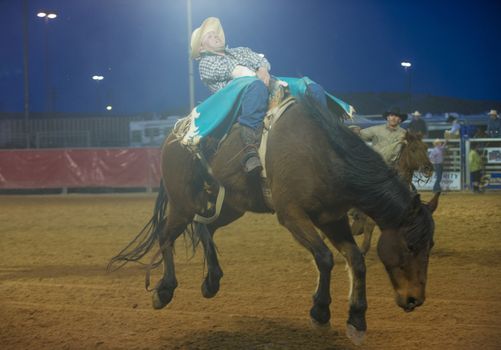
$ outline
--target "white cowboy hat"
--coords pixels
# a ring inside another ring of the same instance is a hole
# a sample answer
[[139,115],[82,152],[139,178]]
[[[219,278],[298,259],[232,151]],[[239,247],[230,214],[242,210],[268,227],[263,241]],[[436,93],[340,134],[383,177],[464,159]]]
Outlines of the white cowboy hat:
[[410,115],[414,116],[421,116],[422,114],[418,111],[417,110]]
[[437,140],[436,138],[433,142],[433,145],[442,144],[442,141],[441,140],[437,138]]
[[497,117],[498,114],[496,110],[492,109],[488,114],[489,115],[496,115]]
[[203,21],[200,27],[196,28],[193,32],[191,38],[191,55],[192,59],[196,59],[200,56],[200,52],[202,39],[205,34],[213,30],[225,44],[225,37],[224,32],[219,19],[215,17],[209,17]]

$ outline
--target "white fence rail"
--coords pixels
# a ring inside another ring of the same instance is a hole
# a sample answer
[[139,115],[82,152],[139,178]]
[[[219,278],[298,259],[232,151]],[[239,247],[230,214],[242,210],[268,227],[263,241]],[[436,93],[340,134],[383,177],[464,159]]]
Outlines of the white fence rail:
[[[501,138],[491,138],[467,139],[456,139],[448,140],[447,146],[444,158],[444,171],[441,186],[444,191],[457,191],[470,189],[471,185],[470,172],[468,162],[468,154],[473,144],[478,145],[478,150],[481,155],[484,162],[483,172],[483,178],[486,190],[501,190]],[[435,181],[435,174],[428,182],[424,183],[415,177],[414,184],[418,190],[431,190]],[[429,152],[433,147],[433,139],[422,140],[429,145]]]

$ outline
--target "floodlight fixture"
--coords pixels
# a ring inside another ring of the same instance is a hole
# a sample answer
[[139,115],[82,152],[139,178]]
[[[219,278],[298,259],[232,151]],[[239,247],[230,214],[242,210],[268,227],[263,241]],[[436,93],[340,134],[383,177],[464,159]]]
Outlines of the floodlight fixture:
[[413,65],[409,62],[403,61],[405,62],[401,62],[401,66],[405,68],[409,68]]
[[37,13],[37,17],[41,18],[45,18],[47,22],[48,19],[53,19],[57,18],[58,15],[54,12],[50,11],[45,11],[45,10]]

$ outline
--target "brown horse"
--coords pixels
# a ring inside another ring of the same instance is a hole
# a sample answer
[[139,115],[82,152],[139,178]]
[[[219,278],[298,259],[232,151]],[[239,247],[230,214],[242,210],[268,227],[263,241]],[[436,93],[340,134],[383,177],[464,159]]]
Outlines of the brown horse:
[[[399,157],[395,165],[395,168],[400,176],[411,186],[414,174],[418,172],[423,175],[424,180],[428,180],[433,173],[433,166],[428,155],[428,146],[422,140],[421,134],[416,134],[407,132],[404,141]],[[370,250],[372,236],[376,223],[367,216],[358,210],[353,210],[351,213],[353,218],[353,222],[351,228],[353,235],[359,235],[363,234],[364,238],[361,246],[361,250],[364,255]]]
[[[349,208],[356,207],[371,216],[382,230],[378,246],[378,252],[393,285],[397,304],[407,312],[424,303],[428,260],[433,241],[434,224],[432,213],[438,204],[438,196],[427,204],[422,203],[418,194],[412,192],[396,173],[386,165],[383,159],[347,128],[340,119],[307,99],[291,106],[269,131],[268,150],[265,161],[273,210],[267,206],[263,196],[260,179],[246,176],[238,159],[243,146],[236,125],[222,144],[206,155],[212,171],[208,173],[202,163],[182,146],[173,134],[167,139],[162,150],[163,183],[167,194],[160,191],[153,217],[148,225],[125,250],[112,259],[111,263],[138,260],[151,249],[157,238],[160,244],[164,269],[163,276],[153,291],[153,308],[161,309],[171,302],[177,284],[173,256],[174,242],[187,227],[194,226],[204,249],[207,265],[207,274],[202,285],[202,296],[213,297],[218,291],[222,273],[212,237],[215,231],[239,218],[247,211],[262,213],[275,211],[279,222],[289,230],[295,239],[311,253],[319,272],[319,278],[310,313],[312,320],[318,324],[327,324],[330,319],[330,282],[334,259],[331,251],[317,231],[320,230],[346,259],[351,278],[347,335],[356,343],[361,343],[367,327],[365,317],[367,306],[365,280],[366,269],[364,258],[357,246],[351,233],[347,213]],[[207,203],[213,202],[217,187],[210,179],[214,177],[226,190],[226,196],[219,217],[208,225],[192,224],[196,214],[207,215]]]

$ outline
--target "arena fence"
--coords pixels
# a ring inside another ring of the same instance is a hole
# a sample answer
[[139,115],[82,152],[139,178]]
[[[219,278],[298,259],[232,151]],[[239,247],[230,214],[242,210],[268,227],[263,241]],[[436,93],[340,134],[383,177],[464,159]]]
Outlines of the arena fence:
[[[459,139],[456,139],[448,141],[447,150],[444,155],[444,168],[441,186],[444,191],[459,191],[463,189],[463,184],[464,174],[462,170],[463,157],[463,153],[461,150],[461,143]],[[421,191],[426,190],[432,190],[435,180],[435,174],[427,182],[423,182],[419,177],[415,176],[413,182],[417,189]],[[428,146],[429,153],[432,149],[434,139],[425,139],[423,140]]]
[[0,149],[43,148],[90,147],[126,147],[130,146],[129,126],[131,122],[140,121],[145,118],[133,116],[122,116],[120,117],[100,117],[35,119],[27,121],[16,119],[12,119],[0,120]]
[[[489,190],[501,190],[501,139],[493,138],[484,138],[474,139],[465,138],[463,139],[453,139],[448,141],[444,159],[444,171],[441,186],[444,191],[456,191],[469,189],[471,185],[470,172],[468,165],[468,154],[471,148],[472,144],[478,144],[481,155],[484,161],[483,178],[484,189]],[[415,178],[413,182],[418,190],[431,190],[435,181],[435,174],[428,182],[424,183]],[[433,139],[427,139],[423,140],[429,145],[429,151],[431,151],[433,144]]]
[[[143,188],[147,190],[157,187],[160,181],[160,148],[64,148],[62,149],[50,149],[0,150],[0,190],[31,189],[62,189],[64,193],[69,188]],[[444,162],[444,173],[441,185],[444,191],[457,191],[469,189],[471,183],[469,173],[467,157],[469,150],[474,143],[479,145],[485,163],[484,172],[485,188],[489,190],[501,190],[501,139],[459,139],[449,141]],[[414,183],[418,190],[431,190],[434,183],[434,177],[425,183],[415,178]],[[433,139],[425,139],[431,150]],[[84,134],[81,139],[86,139]]]
[[65,190],[69,188],[144,188],[148,190],[158,186],[160,182],[160,148],[113,148],[111,149],[54,149],[32,150],[0,150],[0,189],[6,190],[19,189],[52,189],[56,188]]

